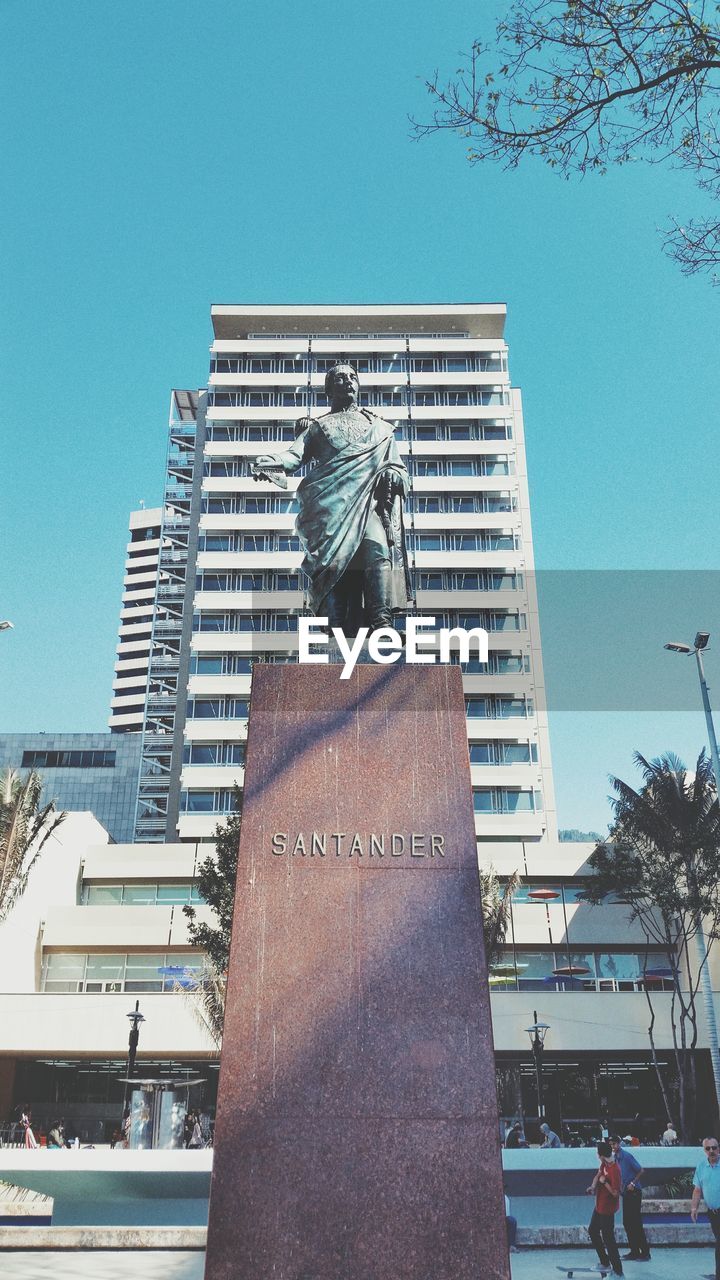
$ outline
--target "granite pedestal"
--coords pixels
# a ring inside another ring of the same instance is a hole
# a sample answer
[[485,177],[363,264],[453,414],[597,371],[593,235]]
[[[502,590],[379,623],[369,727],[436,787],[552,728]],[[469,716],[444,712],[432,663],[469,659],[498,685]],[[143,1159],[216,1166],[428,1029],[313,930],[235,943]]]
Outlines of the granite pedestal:
[[206,1280],[509,1280],[490,1012],[485,964],[465,716],[460,671],[449,666],[360,666],[343,682],[339,666],[259,665],[254,667],[242,829],[212,1178]]

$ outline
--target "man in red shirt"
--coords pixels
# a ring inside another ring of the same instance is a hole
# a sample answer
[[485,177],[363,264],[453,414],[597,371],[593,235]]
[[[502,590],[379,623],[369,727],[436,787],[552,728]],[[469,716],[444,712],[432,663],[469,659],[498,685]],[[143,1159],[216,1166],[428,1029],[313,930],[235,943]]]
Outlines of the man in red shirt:
[[601,1265],[610,1266],[616,1276],[623,1276],[623,1271],[614,1230],[614,1216],[619,1206],[621,1193],[621,1175],[609,1142],[600,1142],[597,1146],[597,1152],[600,1162],[599,1170],[587,1191],[596,1196],[595,1207],[588,1229],[590,1239],[596,1249]]

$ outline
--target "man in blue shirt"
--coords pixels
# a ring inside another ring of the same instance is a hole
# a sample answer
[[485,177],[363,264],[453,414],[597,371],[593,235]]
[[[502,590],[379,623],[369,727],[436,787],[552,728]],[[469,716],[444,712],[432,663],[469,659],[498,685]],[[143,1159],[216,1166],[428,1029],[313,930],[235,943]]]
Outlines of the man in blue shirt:
[[700,1161],[694,1173],[691,1209],[692,1222],[697,1222],[700,1199],[704,1200],[708,1210],[708,1216],[715,1240],[715,1268],[716,1280],[720,1280],[720,1146],[716,1137],[708,1137],[703,1140],[704,1157]]
[[623,1147],[619,1135],[613,1135],[610,1139],[614,1155],[620,1171],[621,1177],[623,1224],[627,1237],[629,1252],[622,1260],[649,1261],[651,1256],[649,1246],[642,1222],[641,1214],[642,1204],[642,1188],[639,1180],[643,1170],[638,1161],[627,1148]]

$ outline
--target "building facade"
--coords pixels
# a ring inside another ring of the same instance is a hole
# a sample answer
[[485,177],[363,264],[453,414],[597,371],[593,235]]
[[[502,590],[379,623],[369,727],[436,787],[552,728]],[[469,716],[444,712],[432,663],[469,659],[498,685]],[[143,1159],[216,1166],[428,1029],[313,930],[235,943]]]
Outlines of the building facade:
[[[32,870],[27,890],[0,929],[0,1133],[21,1105],[30,1104],[37,1128],[46,1130],[60,1115],[82,1141],[107,1142],[120,1117],[127,1066],[129,1015],[138,1000],[143,1017],[138,1054],[138,1073],[204,1081],[191,1101],[213,1115],[219,1052],[203,1022],[197,985],[203,958],[190,943],[183,906],[193,904],[201,921],[211,918],[196,889],[199,864],[208,851],[204,842],[110,844],[106,833],[90,814],[71,814]],[[621,902],[591,908],[580,896],[591,872],[587,862],[592,844],[528,843],[519,863],[512,845],[494,855],[501,876],[520,869],[524,880],[514,900],[505,956],[489,972],[500,1112],[506,1124],[521,1116],[529,1141],[539,1141],[537,1079],[527,1031],[536,1016],[548,1025],[543,1062],[543,1095],[548,1119],[565,1141],[590,1140],[604,1121],[619,1131],[657,1142],[667,1117],[650,1052],[648,995],[654,1008],[657,1056],[672,1107],[677,1101],[671,1022],[672,995],[661,973],[666,960],[653,952]],[[713,1090],[706,1033],[700,1017],[696,1088],[703,1101],[701,1125],[711,1122]],[[717,1006],[720,958],[711,951],[711,978]]]
[[142,741],[139,734],[120,735],[104,733],[58,733],[0,734],[0,772],[10,767],[22,773],[32,769],[41,775],[43,783],[42,803],[54,800],[58,809],[93,813],[112,838],[119,843],[131,841],[134,835],[139,765]]
[[[105,735],[6,735],[0,739],[0,764],[39,768],[61,807],[93,810],[108,832],[86,813],[67,820],[57,833],[61,851],[40,860],[25,896],[0,931],[0,1026],[0,1122],[27,1101],[42,1124],[59,1108],[85,1138],[101,1142],[117,1123],[127,1051],[128,1013],[138,998],[144,1015],[138,1058],[148,1073],[201,1076],[208,1084],[202,1103],[212,1109],[218,1052],[193,1005],[193,978],[203,960],[189,943],[183,904],[197,905],[197,866],[212,847],[214,826],[232,810],[234,784],[242,786],[252,663],[297,661],[297,620],[307,609],[294,526],[296,477],[285,491],[251,477],[252,460],[293,441],[296,418],[325,412],[324,372],[341,358],[359,369],[362,402],[392,423],[412,480],[407,519],[418,614],[435,617],[439,626],[483,626],[489,632],[489,660],[466,662],[463,673],[479,861],[507,879],[517,869],[523,882],[513,901],[506,953],[490,972],[500,1108],[506,1122],[522,1115],[530,1138],[537,1138],[537,1081],[527,1031],[536,1016],[549,1025],[543,1067],[547,1116],[564,1137],[596,1135],[602,1122],[656,1141],[667,1119],[648,1040],[649,997],[654,1008],[657,1057],[672,1103],[674,1087],[671,993],[662,972],[668,960],[652,950],[619,901],[592,908],[583,899],[593,844],[557,840],[538,619],[521,398],[510,382],[502,306],[214,307],[208,384],[201,390],[172,394],[165,488],[161,512],[133,513],[111,724]],[[697,1050],[698,1084],[711,1112],[713,1088],[703,1024]],[[720,987],[720,961],[712,951],[712,992]]]
[[162,508],[131,512],[129,524],[130,537],[127,546],[117,650],[109,726],[112,733],[140,732],[145,720],[151,633],[157,597]]
[[233,807],[233,784],[242,782],[252,662],[297,661],[297,620],[307,609],[294,526],[296,476],[285,492],[251,477],[253,458],[292,442],[297,418],[325,412],[324,373],[338,359],[353,362],[361,379],[361,403],[392,422],[413,486],[406,506],[417,613],[436,618],[437,626],[485,627],[490,637],[488,662],[471,659],[463,669],[478,840],[534,842],[557,838],[537,609],[521,399],[509,376],[504,305],[465,306],[214,307],[208,386],[201,393],[174,392],[159,567],[172,539],[183,538],[181,555],[175,552],[175,578],[157,600],[148,677],[153,685],[153,653],[169,626],[179,638],[176,674],[163,648],[166,682],[149,690],[144,727],[136,840],[211,840],[216,822]]

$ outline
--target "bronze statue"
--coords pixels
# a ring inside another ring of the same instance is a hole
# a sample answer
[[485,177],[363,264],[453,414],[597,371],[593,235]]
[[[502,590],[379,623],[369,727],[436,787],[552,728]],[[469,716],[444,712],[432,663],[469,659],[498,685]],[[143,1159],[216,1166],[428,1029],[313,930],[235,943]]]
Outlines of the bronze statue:
[[340,627],[346,635],[355,635],[362,624],[374,629],[395,624],[395,615],[405,613],[412,595],[403,522],[403,501],[409,490],[409,474],[399,455],[391,424],[358,405],[359,381],[355,368],[342,362],[326,372],[325,385],[331,411],[318,418],[301,418],[296,425],[296,440],[284,454],[258,456],[253,468],[254,477],[286,486],[285,476],[306,464],[313,464],[296,491],[299,507],[296,526],[305,554],[302,567],[310,578],[310,601],[314,616],[328,616],[330,627]]

